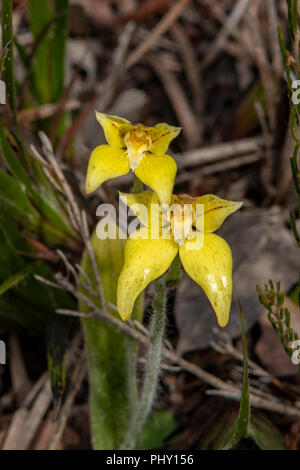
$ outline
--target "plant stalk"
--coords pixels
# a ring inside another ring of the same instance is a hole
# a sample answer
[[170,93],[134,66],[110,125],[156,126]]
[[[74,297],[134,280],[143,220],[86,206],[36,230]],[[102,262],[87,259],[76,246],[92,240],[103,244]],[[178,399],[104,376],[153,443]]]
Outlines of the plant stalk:
[[166,274],[155,281],[155,292],[153,302],[153,311],[150,329],[150,340],[144,376],[144,384],[140,400],[136,411],[132,417],[127,433],[126,437],[121,449],[126,450],[132,450],[136,448],[143,429],[152,407],[155,397],[160,372],[160,368],[165,324],[166,308],[166,296],[167,292],[166,281]]
[[141,180],[134,174],[134,181],[133,194],[137,194],[143,191],[143,184]]

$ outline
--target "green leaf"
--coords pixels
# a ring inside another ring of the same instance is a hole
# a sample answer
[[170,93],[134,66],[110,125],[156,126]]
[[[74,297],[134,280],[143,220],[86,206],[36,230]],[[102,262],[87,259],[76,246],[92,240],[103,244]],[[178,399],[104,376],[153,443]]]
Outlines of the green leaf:
[[236,424],[236,414],[235,410],[230,407],[226,407],[207,425],[203,431],[203,436],[200,441],[199,448],[201,450],[229,450],[232,446],[232,436],[234,428]]
[[[91,422],[92,438],[94,448],[104,450],[117,449],[123,441],[130,417],[130,409],[132,405],[132,398],[136,392],[134,361],[137,345],[136,341],[119,333],[115,327],[103,323],[96,318],[88,318],[82,320],[89,356]],[[111,239],[99,240],[94,232],[91,242],[101,277],[106,300],[116,305],[116,294],[118,277],[123,265],[123,255],[125,240]],[[91,280],[96,292],[97,286],[88,254],[84,253],[81,266]],[[134,318],[140,318],[142,313],[142,296],[135,305]],[[90,312],[84,303],[80,303],[80,311],[86,313]],[[90,296],[87,290],[82,288],[81,290],[85,295]],[[119,315],[111,308],[112,315]]]
[[12,218],[22,221],[32,227],[38,226],[41,222],[40,216],[28,200],[25,188],[23,184],[18,182],[2,170],[0,170],[0,194],[1,210],[6,213],[10,214]]
[[36,261],[34,271],[19,281],[19,283],[8,290],[0,297],[0,322],[2,327],[17,329],[23,332],[34,334],[45,332],[48,316],[54,314],[56,308],[67,308],[74,309],[74,301],[65,291],[59,290],[46,285],[35,279],[34,275],[37,274],[53,282],[54,278],[52,270],[44,263]]
[[23,280],[30,274],[34,271],[34,264],[29,264],[22,269],[12,276],[8,277],[5,281],[0,284],[0,296]]
[[165,410],[157,410],[152,413],[148,419],[142,434],[140,444],[140,449],[157,449],[163,446],[166,440],[176,429],[178,425],[173,415],[169,411]]
[[36,251],[34,249],[24,237],[16,223],[12,219],[9,214],[7,216],[0,211],[0,228],[5,234],[7,239],[14,248],[15,252],[20,259],[21,255],[18,254],[16,250],[19,252],[30,254]]
[[0,281],[3,282],[7,277],[11,276],[17,272],[24,267],[24,263],[21,256],[17,252],[8,237],[6,232],[4,228],[1,224],[1,219],[0,222]]
[[[23,279],[16,285],[4,293],[0,298],[0,319],[1,325],[35,334],[38,332],[45,331],[49,315],[53,315],[57,308],[64,308],[75,309],[75,302],[65,291],[53,288],[42,283],[35,279],[34,275],[37,274],[53,282],[54,276],[50,268],[44,263],[40,262],[35,263],[34,271]],[[68,322],[68,319],[64,321]]]
[[65,57],[65,50],[68,31],[69,0],[55,0],[53,15],[50,9],[50,2],[47,0],[28,0],[30,23],[31,28],[35,41],[35,49],[33,69],[33,80],[35,85],[32,91],[37,92],[36,97],[40,103],[58,102],[64,87]]
[[38,92],[38,96],[36,96],[40,104],[49,103],[51,102],[51,58],[50,53],[52,40],[50,31],[48,31],[48,27],[51,20],[51,13],[48,0],[28,0],[30,24],[33,35],[36,42],[36,47],[33,66],[35,84]]
[[19,293],[18,289],[13,288],[0,297],[0,317],[1,327],[22,332],[23,333],[34,335],[42,333],[45,329],[48,312],[46,311],[37,310],[35,306],[32,306],[29,302],[25,302],[23,297]]
[[[27,78],[31,92],[32,96],[37,98],[39,95],[39,93],[36,86],[34,74],[34,69],[31,65],[32,53],[31,55],[29,51],[27,51],[26,47],[22,45],[19,41],[17,37],[14,38],[14,43],[19,56],[19,58],[24,68],[27,72]],[[28,101],[32,107],[35,104],[31,102],[31,96],[28,100]],[[20,88],[20,84],[19,87],[18,92]]]
[[48,370],[52,390],[54,406],[60,406],[62,396],[65,389],[66,381],[66,372],[65,355],[67,347],[67,341],[71,325],[75,322],[74,318],[64,316],[56,314],[53,314],[48,316],[47,331],[47,348]]
[[167,278],[166,280],[166,284],[169,288],[173,288],[177,286],[179,284],[181,276],[181,264],[180,259],[178,254],[173,261],[168,272]]
[[11,173],[25,185],[27,189],[32,188],[32,183],[26,171],[24,164],[24,160],[19,159],[15,154],[5,134],[4,129],[0,122],[0,151],[3,158],[7,166]]
[[251,415],[251,421],[249,425],[249,435],[262,450],[286,450],[285,440],[281,433],[266,416],[258,412],[256,412]]
[[13,36],[12,13],[12,0],[2,0],[2,49],[8,48],[4,62],[4,71],[3,75],[6,86],[6,90],[8,102],[15,122],[17,123],[16,103],[15,90],[14,64],[13,51]]
[[[19,329],[28,333],[36,333],[45,328],[47,317],[51,311],[51,304],[48,287],[43,285],[34,279],[33,273],[30,273],[19,281],[17,285],[12,286],[0,296],[0,318],[1,326],[15,329]],[[35,267],[35,272],[41,272],[41,268],[37,263]],[[6,276],[10,274],[7,269]],[[5,276],[5,268],[2,273]],[[24,260],[22,262],[24,267]]]
[[53,90],[52,93],[52,97],[53,101],[58,101],[63,91],[64,87],[65,58],[66,41],[68,34],[69,6],[69,0],[55,0],[55,11],[58,17],[55,23],[54,29],[53,40],[53,56],[52,58],[53,62],[52,85]]
[[0,289],[1,293],[0,300],[0,322],[2,327],[19,328],[28,331],[39,331],[46,326],[46,320],[49,314],[54,312],[56,308],[74,308],[74,302],[66,292],[45,285],[35,279],[33,274],[38,274],[51,281],[55,280],[53,274],[50,268],[45,264],[39,261],[33,263],[25,259],[19,254],[17,250],[24,251],[29,253],[33,250],[24,240],[16,228],[10,221],[0,214]]
[[232,440],[233,444],[237,443],[240,439],[248,437],[248,429],[250,417],[250,409],[249,386],[248,370],[247,347],[244,322],[244,317],[242,308],[239,302],[240,316],[242,331],[243,355],[243,376],[242,393],[241,397],[239,413],[235,426],[233,433]]
[[[17,156],[13,150],[8,140],[3,127],[0,125],[0,152],[9,170],[25,187],[36,208],[41,212],[45,219],[42,225],[38,225],[41,233],[41,230],[49,241],[61,241],[67,236],[74,236],[74,231],[67,222],[65,211],[57,198],[55,191],[46,179],[43,173],[43,183],[40,178],[41,185],[37,186],[34,182],[30,180],[22,159]],[[34,161],[34,164],[39,165],[39,170],[36,166],[36,175],[42,171],[40,164]],[[8,175],[9,181],[13,181]],[[16,187],[19,183],[15,182]]]

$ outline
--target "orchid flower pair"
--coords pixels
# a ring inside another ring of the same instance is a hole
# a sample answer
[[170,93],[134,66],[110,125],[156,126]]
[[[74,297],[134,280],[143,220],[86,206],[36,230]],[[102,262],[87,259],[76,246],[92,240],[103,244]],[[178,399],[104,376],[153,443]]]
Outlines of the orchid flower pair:
[[[180,133],[180,128],[161,123],[153,127],[146,127],[140,124],[132,124],[125,119],[100,113],[95,114],[102,127],[108,144],[99,146],[94,149],[89,160],[86,182],[86,192],[90,193],[97,189],[101,184],[109,179],[124,175],[132,170],[141,181],[152,189],[138,194],[120,194],[121,199],[135,212],[142,226],[130,236],[126,243],[123,268],[118,281],[117,301],[119,314],[124,321],[130,318],[136,298],[149,284],[167,271],[175,257],[179,254],[182,265],[189,276],[202,287],[215,312],[220,326],[226,326],[229,316],[232,292],[232,256],[230,248],[224,239],[213,233],[220,227],[226,217],[241,207],[242,203],[224,200],[214,195],[207,195],[195,198],[185,195],[176,196],[172,193],[177,167],[175,161],[166,154],[169,144]],[[158,236],[151,237],[153,207],[161,207],[161,216],[159,220]],[[174,225],[178,220],[189,227],[184,236],[177,237]],[[168,208],[175,206],[180,208],[188,205],[190,209],[187,213],[179,210],[169,213]],[[201,221],[197,220],[196,205],[202,205],[203,211]],[[147,218],[141,212],[134,210],[141,205],[146,207]],[[168,237],[164,236],[166,217],[168,221]]]

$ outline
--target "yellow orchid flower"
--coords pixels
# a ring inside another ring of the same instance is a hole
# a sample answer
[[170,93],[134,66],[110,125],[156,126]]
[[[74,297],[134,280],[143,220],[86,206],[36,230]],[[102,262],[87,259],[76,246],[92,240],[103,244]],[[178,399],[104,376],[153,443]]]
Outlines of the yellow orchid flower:
[[179,133],[181,128],[171,126],[165,123],[158,124],[153,127],[147,127],[140,124],[132,124],[127,120],[119,117],[96,112],[96,117],[103,129],[108,144],[96,147],[91,154],[88,167],[86,181],[86,192],[90,193],[96,190],[101,184],[109,179],[124,175],[132,170],[141,181],[156,192],[161,204],[169,204],[171,198],[177,166],[173,158],[165,154],[170,143]]
[[[182,264],[186,272],[195,282],[201,286],[215,311],[219,325],[224,327],[228,323],[232,292],[232,254],[229,246],[221,237],[213,233],[221,226],[225,218],[241,207],[242,203],[224,200],[211,194],[195,198],[184,195],[180,196],[172,195],[171,202],[175,208],[188,206],[188,210],[184,212],[175,210],[170,215],[166,212],[161,214],[159,221],[159,233],[158,237],[153,237],[152,213],[159,203],[157,196],[152,190],[137,194],[120,194],[120,198],[127,204],[138,217],[143,226],[132,234],[127,241],[125,249],[124,264],[118,281],[117,302],[119,314],[125,322],[130,316],[137,296],[146,288],[149,283],[165,273],[178,253]],[[184,235],[175,233],[176,219],[181,221],[184,228],[188,227]],[[202,207],[202,212],[198,217],[196,207]],[[142,206],[147,206],[147,211],[140,211]],[[165,224],[168,219],[170,224]],[[170,237],[165,236],[169,232]]]

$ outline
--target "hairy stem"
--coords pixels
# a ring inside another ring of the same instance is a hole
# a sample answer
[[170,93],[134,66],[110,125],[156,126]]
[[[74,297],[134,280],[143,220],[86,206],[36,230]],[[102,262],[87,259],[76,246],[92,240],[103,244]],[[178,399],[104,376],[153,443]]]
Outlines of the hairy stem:
[[166,309],[166,275],[155,281],[155,292],[153,302],[153,312],[150,329],[150,341],[145,369],[143,389],[138,407],[132,418],[131,422],[129,426],[125,440],[121,448],[126,450],[131,450],[135,449],[142,431],[152,407],[155,397],[160,371],[160,367],[165,323]]

